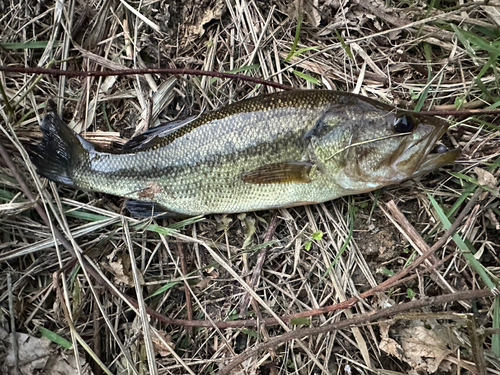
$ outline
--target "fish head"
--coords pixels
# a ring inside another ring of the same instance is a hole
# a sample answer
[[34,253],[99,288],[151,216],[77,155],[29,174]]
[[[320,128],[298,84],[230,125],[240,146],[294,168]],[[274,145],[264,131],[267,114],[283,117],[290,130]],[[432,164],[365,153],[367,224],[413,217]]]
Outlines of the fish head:
[[372,105],[369,111],[347,113],[345,118],[340,120],[338,116],[325,116],[322,137],[318,137],[315,154],[320,163],[346,192],[358,193],[372,190],[419,176],[452,162],[460,156],[460,149],[449,150],[443,145],[435,145],[449,127],[448,123],[441,119],[412,112],[384,108],[377,108]]

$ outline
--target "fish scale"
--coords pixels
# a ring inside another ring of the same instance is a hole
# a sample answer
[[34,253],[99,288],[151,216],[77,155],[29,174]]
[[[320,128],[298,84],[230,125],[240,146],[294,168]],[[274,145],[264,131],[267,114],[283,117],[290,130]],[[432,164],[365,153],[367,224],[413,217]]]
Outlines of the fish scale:
[[[44,136],[41,143],[34,149],[32,158],[42,176],[84,189],[104,192],[145,202],[158,203],[169,211],[189,215],[242,212],[328,201],[343,195],[360,193],[396,183],[439,167],[454,160],[460,153],[454,150],[433,156],[430,152],[435,143],[448,127],[447,123],[436,118],[399,110],[385,104],[354,94],[320,90],[286,92],[264,95],[242,101],[202,115],[173,130],[168,125],[150,130],[152,136],[137,142],[137,147],[114,153],[97,152],[91,144],[75,134],[53,113],[47,115],[41,126]],[[403,117],[411,120],[415,127],[406,133],[399,133],[395,124]]]

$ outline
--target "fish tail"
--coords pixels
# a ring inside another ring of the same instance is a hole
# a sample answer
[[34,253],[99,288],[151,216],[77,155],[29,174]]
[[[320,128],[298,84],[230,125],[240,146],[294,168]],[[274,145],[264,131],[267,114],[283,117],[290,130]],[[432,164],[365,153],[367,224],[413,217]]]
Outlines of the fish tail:
[[90,152],[94,152],[94,147],[77,134],[64,123],[55,112],[46,115],[42,122],[41,127],[43,135],[41,143],[30,147],[30,157],[38,172],[42,176],[50,180],[64,183],[68,185],[75,185],[74,177],[74,173],[83,157]]

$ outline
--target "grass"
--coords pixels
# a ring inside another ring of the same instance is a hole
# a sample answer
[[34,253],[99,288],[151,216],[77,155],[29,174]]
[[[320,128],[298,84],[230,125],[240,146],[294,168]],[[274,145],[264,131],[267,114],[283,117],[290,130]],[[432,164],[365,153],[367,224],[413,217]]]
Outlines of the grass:
[[[405,229],[393,224],[384,207],[392,199],[415,230],[431,247],[458,216],[476,189],[484,189],[480,198],[451,241],[434,255],[437,260],[453,257],[430,274],[418,268],[418,278],[390,288],[346,310],[298,318],[278,326],[230,328],[199,327],[192,329],[144,318],[144,307],[133,308],[84,273],[80,264],[66,271],[58,284],[62,298],[55,293],[52,274],[70,261],[70,254],[60,245],[56,248],[51,228],[45,225],[7,166],[0,160],[0,302],[3,314],[9,311],[7,273],[13,277],[13,309],[17,331],[49,337],[67,355],[78,353],[91,365],[94,373],[215,374],[240,352],[304,325],[321,326],[420,298],[458,291],[499,288],[500,207],[496,186],[480,186],[474,167],[479,167],[499,178],[500,145],[498,116],[472,115],[466,118],[448,118],[454,124],[443,139],[449,147],[461,147],[464,155],[454,164],[421,179],[371,193],[311,206],[278,210],[278,222],[270,239],[265,236],[276,212],[266,211],[236,215],[210,215],[177,222],[168,219],[139,221],[122,216],[123,201],[117,197],[48,184],[35,174],[24,148],[40,138],[38,126],[48,97],[60,102],[67,123],[103,148],[115,147],[149,127],[216,108],[276,89],[218,78],[142,76],[58,79],[51,77],[1,73],[0,138],[37,200],[46,206],[54,226],[66,230],[83,254],[95,263],[112,286],[170,318],[232,323],[247,319],[279,318],[329,306],[374,287],[419,259],[419,252],[405,239]],[[0,64],[91,70],[143,67],[197,68],[265,78],[301,89],[318,88],[357,92],[388,103],[415,110],[492,109],[500,106],[498,8],[469,3],[433,1],[431,7],[416,1],[391,1],[374,8],[368,1],[340,6],[335,2],[318,2],[318,9],[293,7],[301,2],[277,1],[272,8],[265,2],[205,2],[201,13],[188,2],[150,3],[95,3],[64,8],[49,0],[41,10],[31,4],[10,2],[0,22]],[[355,372],[406,373],[416,368],[409,360],[380,349],[383,322],[292,341],[262,352],[245,363],[246,373],[303,374]],[[500,366],[500,303],[498,297],[431,307],[428,318],[405,318],[406,328],[395,322],[389,330],[390,339],[400,340],[399,333],[419,322],[437,331],[446,328],[455,336],[438,372],[495,373]],[[471,333],[453,314],[471,314],[481,328]],[[470,344],[476,334],[482,339],[480,347]],[[256,285],[248,285],[256,268],[258,277]],[[260,256],[266,256],[260,270],[256,267]],[[255,299],[242,310],[247,295]],[[486,363],[474,362],[480,351]],[[64,304],[69,316],[59,309]]]

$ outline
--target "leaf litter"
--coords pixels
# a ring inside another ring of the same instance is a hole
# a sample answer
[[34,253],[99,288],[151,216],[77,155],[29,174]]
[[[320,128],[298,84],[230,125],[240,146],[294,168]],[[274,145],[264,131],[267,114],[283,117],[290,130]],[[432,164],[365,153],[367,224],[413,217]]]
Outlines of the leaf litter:
[[[79,366],[77,366],[75,359],[71,354],[65,353],[54,345],[51,341],[43,337],[39,338],[22,333],[16,333],[18,350],[16,354],[13,344],[13,335],[0,328],[0,342],[2,346],[0,350],[0,357],[2,373],[6,375],[15,375],[19,373],[16,368],[16,362],[19,366],[18,368],[24,375],[74,375],[78,374],[85,375],[92,375],[92,372],[83,357],[79,357]],[[14,358],[17,353],[17,359]]]

